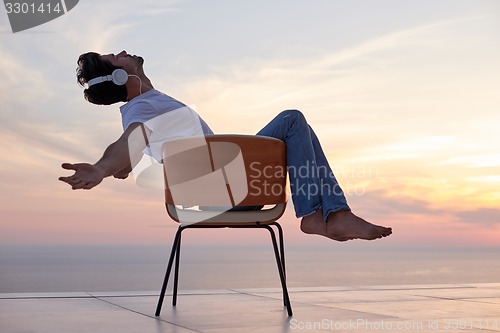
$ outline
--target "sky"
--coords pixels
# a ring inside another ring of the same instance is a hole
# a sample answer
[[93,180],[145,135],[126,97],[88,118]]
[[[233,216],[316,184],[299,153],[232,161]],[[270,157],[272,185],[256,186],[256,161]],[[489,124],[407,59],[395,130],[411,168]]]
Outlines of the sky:
[[[394,234],[372,246],[440,246],[491,247],[500,245],[500,134],[500,2],[493,0],[432,0],[412,1],[388,0],[254,0],[116,1],[81,0],[75,8],[53,21],[19,33],[12,33],[5,9],[0,10],[0,195],[0,244],[159,244],[170,240],[177,226],[165,214],[162,191],[140,188],[130,179],[124,181],[109,179],[90,191],[74,191],[56,179],[69,173],[59,167],[62,162],[97,162],[106,146],[122,134],[119,105],[96,106],[86,102],[75,78],[76,60],[84,52],[117,53],[123,50],[145,57],[144,70],[157,89],[195,107],[216,133],[255,133],[283,109],[300,109],[316,132],[354,212],[372,222],[393,227]],[[282,221],[290,243],[313,244],[330,241],[300,233],[291,202]],[[256,243],[261,240],[252,233],[237,236],[196,234],[190,241],[205,243],[228,241]]]

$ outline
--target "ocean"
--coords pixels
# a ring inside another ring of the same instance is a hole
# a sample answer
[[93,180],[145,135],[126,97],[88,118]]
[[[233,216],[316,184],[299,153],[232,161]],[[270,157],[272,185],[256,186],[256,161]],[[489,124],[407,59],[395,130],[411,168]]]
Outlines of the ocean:
[[[412,249],[368,247],[364,248],[292,245],[286,247],[287,281],[289,287],[313,287],[448,284],[500,282],[500,249]],[[162,282],[170,249],[169,245],[161,246],[18,246],[0,246],[0,293],[142,291],[159,291]],[[239,246],[188,245],[182,247],[179,290],[251,288],[278,288],[280,284],[271,245]]]

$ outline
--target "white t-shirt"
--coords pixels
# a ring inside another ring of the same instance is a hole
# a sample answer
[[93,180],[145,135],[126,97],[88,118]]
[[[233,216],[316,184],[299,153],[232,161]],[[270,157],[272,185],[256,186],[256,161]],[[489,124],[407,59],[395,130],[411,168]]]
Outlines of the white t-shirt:
[[154,89],[152,89],[134,98],[120,107],[123,127],[125,131],[130,124],[138,122],[144,124],[151,132],[149,138],[149,144],[144,153],[150,155],[158,161],[162,161],[162,147],[164,142],[169,140],[186,137],[201,136],[209,134],[213,134],[213,132],[202,118],[191,108],[169,96]]

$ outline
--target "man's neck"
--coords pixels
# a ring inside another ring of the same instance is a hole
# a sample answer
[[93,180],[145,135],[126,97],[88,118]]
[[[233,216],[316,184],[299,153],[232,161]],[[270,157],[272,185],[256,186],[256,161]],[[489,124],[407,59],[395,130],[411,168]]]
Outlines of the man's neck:
[[140,77],[136,76],[130,76],[126,86],[128,94],[127,95],[127,101],[129,101],[134,98],[154,88],[150,80],[145,76]]

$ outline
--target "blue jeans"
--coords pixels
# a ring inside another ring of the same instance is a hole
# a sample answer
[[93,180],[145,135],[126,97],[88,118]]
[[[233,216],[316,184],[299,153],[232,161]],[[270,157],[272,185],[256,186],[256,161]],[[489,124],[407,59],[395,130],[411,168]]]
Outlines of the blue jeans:
[[292,198],[297,218],[313,214],[319,209],[323,209],[323,217],[325,221],[330,213],[342,210],[350,210],[346,198],[331,169],[317,137],[301,112],[297,110],[288,110],[282,112],[260,131],[256,135],[272,137],[282,140],[286,144],[287,162]]

